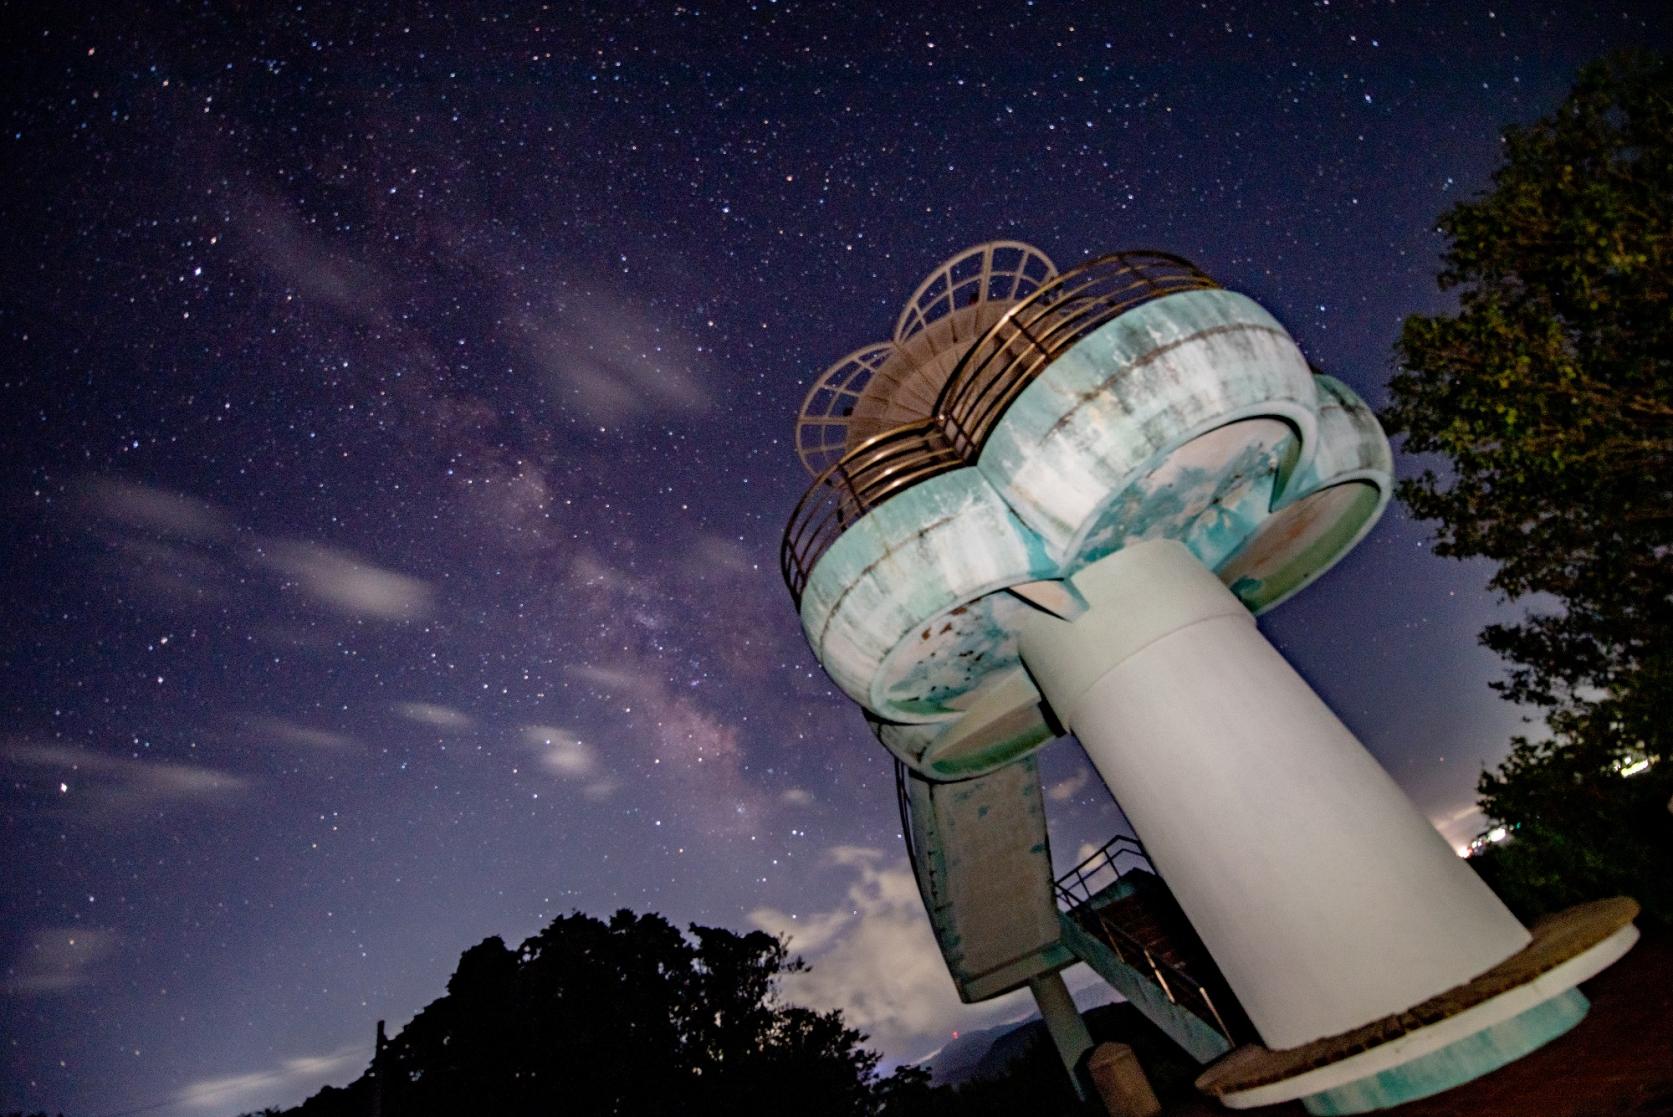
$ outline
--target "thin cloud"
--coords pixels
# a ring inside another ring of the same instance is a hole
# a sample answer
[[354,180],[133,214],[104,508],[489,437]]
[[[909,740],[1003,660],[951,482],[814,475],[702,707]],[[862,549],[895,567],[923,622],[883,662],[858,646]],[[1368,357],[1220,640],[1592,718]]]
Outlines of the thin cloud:
[[605,295],[570,297],[550,304],[539,314],[518,310],[511,319],[526,357],[557,391],[575,417],[591,423],[614,424],[669,414],[692,415],[706,411],[711,403],[699,372],[704,362],[699,351],[684,334],[656,318],[632,301]]
[[400,621],[418,619],[430,614],[433,604],[431,587],[423,580],[375,565],[351,553],[317,543],[276,539],[254,549],[253,562],[277,573],[315,602],[351,617]]
[[135,585],[152,602],[177,608],[213,604],[238,594],[247,595],[251,575],[272,575],[310,604],[355,620],[409,621],[429,616],[434,610],[434,591],[427,581],[378,565],[350,551],[310,541],[263,538],[242,529],[232,515],[214,504],[168,489],[107,477],[94,477],[82,482],[83,506],[119,563],[120,575]]
[[348,748],[355,744],[353,738],[341,733],[301,725],[278,718],[264,717],[249,717],[243,720],[245,727],[257,736],[274,742],[311,749],[336,751]]
[[1089,771],[1083,768],[1069,777],[1051,784],[1047,789],[1047,797],[1054,801],[1062,802],[1071,799],[1085,787],[1089,779]]
[[361,1064],[368,1057],[362,1045],[348,1045],[327,1054],[284,1059],[275,1067],[202,1079],[192,1082],[177,1092],[171,1100],[175,1105],[195,1109],[245,1109],[263,1101],[312,1093],[345,1070]]
[[786,805],[793,806],[807,806],[813,804],[814,798],[810,792],[801,788],[790,788],[783,791],[780,795],[780,801]]
[[49,995],[66,993],[91,983],[104,962],[113,956],[120,939],[115,930],[75,926],[40,928],[33,933],[19,953],[7,966],[5,986],[8,995]]
[[885,1051],[896,1057],[915,1057],[940,1047],[953,1031],[983,1027],[1027,1013],[1030,1003],[1022,991],[974,1006],[961,1003],[931,930],[912,872],[905,860],[891,861],[878,849],[839,845],[826,853],[827,864],[850,869],[855,877],[842,904],[827,910],[792,915],[770,908],[756,909],[746,917],[754,926],[787,939],[791,950],[809,962],[808,972],[786,976],[782,988],[787,999],[819,1009],[841,1009],[848,1024],[868,1033]]
[[93,818],[113,821],[168,805],[216,805],[236,799],[251,787],[250,779],[200,765],[108,754],[83,747],[23,740],[6,743],[0,753],[9,764],[42,777],[43,789],[52,795],[54,806],[85,812]]
[[199,542],[222,540],[231,536],[235,528],[233,519],[220,508],[206,501],[162,487],[143,485],[117,478],[98,477],[85,480],[81,486],[84,504],[94,512],[131,528],[169,539]]
[[470,728],[473,723],[469,716],[460,711],[440,704],[418,701],[395,703],[394,709],[399,715],[408,720],[440,730],[451,732],[461,731]]
[[567,781],[584,783],[582,794],[593,801],[606,799],[619,789],[619,783],[602,765],[597,750],[570,731],[561,727],[545,725],[528,725],[522,729],[524,742],[535,749],[538,762],[545,770]]

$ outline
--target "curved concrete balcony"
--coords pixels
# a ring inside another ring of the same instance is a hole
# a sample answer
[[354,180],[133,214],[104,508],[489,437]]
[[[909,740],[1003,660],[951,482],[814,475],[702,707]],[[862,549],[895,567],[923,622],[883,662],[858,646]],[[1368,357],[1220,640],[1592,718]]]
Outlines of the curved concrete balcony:
[[1255,613],[1274,607],[1329,568],[1374,524],[1392,489],[1386,441],[1367,407],[1343,384],[1313,371],[1287,333],[1267,312],[1178,257],[1149,251],[1101,256],[1042,283],[964,345],[926,416],[861,440],[817,476],[789,520],[780,563],[810,643],[838,686],[873,716],[881,740],[905,762],[932,778],[966,777],[1011,761],[1050,736],[1038,697],[1020,670],[1015,629],[1023,612],[1035,606],[1074,610],[1072,574],[1130,543],[1151,538],[1178,538]]

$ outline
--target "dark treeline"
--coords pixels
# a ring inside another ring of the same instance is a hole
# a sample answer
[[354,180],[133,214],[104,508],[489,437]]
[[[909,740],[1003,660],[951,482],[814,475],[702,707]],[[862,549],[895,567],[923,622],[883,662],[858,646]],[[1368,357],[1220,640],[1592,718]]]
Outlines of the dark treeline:
[[[1041,1024],[1007,1044],[1007,1056],[984,1077],[955,1087],[931,1085],[928,1071],[913,1066],[879,1074],[880,1058],[836,1011],[820,1012],[786,1003],[776,993],[780,977],[803,968],[772,935],[695,926],[684,934],[660,915],[623,911],[604,921],[580,913],[561,917],[513,950],[496,936],[464,951],[444,995],[426,1006],[392,1038],[367,1072],[346,1087],[327,1087],[295,1109],[263,1111],[269,1117],[453,1117],[460,1114],[709,1114],[815,1117],[977,1117],[992,1113],[1070,1114],[1081,1111]],[[1189,1085],[1189,1070],[1159,1035],[1150,1036],[1129,1006],[1110,1006],[1091,1015],[1094,1034],[1133,1043],[1163,1072],[1157,1086]]]

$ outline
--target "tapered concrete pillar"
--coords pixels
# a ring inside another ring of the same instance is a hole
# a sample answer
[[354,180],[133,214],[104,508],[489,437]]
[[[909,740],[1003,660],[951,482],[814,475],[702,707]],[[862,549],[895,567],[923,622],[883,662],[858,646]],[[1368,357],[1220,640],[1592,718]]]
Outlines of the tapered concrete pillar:
[[1093,1041],[1060,973],[1053,972],[1030,979],[1029,986],[1050,1035],[1078,1096],[1084,1098],[1086,1093],[1079,1065],[1093,1045]]
[[1528,933],[1407,800],[1399,788],[1257,629],[1247,609],[1177,541],[1155,540],[1134,544],[1081,571],[1071,579],[1088,609],[1071,621],[1043,612],[1028,616],[1021,630],[1021,656],[1059,719],[1078,737],[1269,1048],[1290,1048],[1397,1013],[1482,973],[1527,944]]

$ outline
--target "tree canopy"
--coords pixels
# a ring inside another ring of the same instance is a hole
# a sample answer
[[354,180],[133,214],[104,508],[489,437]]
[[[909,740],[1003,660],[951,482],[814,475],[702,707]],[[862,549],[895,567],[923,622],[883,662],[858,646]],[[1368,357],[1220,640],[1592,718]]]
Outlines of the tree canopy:
[[[1631,53],[1584,67],[1569,98],[1549,118],[1504,132],[1502,163],[1488,191],[1445,212],[1438,225],[1448,241],[1440,284],[1459,293],[1456,313],[1407,317],[1397,344],[1399,365],[1382,419],[1410,453],[1439,455],[1442,462],[1401,483],[1400,495],[1416,516],[1434,523],[1437,554],[1491,559],[1498,565],[1490,583],[1505,599],[1534,605],[1522,621],[1488,627],[1482,641],[1508,661],[1505,696],[1543,708],[1551,737],[1519,740],[1506,765],[1482,778],[1483,806],[1492,818],[1518,825],[1519,858],[1545,857],[1536,873],[1576,886],[1622,878],[1611,866],[1666,864],[1673,837],[1664,803],[1673,783],[1668,744],[1673,717],[1673,65],[1667,56]],[[1637,783],[1622,782],[1620,768],[1645,759],[1652,765]]]
[[880,1078],[878,1055],[861,1046],[864,1038],[833,1012],[822,1013],[781,1002],[774,992],[779,975],[801,968],[777,937],[698,926],[683,934],[660,915],[623,911],[604,922],[581,913],[562,917],[514,950],[494,936],[464,952],[443,996],[426,1007],[389,1042],[381,1063],[347,1089],[326,1088],[293,1112],[302,1117],[364,1116],[381,1085],[381,1112],[408,1117],[469,1113],[522,1114],[752,1114],[860,1115],[889,1113],[893,1099],[924,1092],[925,1074],[908,1070]]

